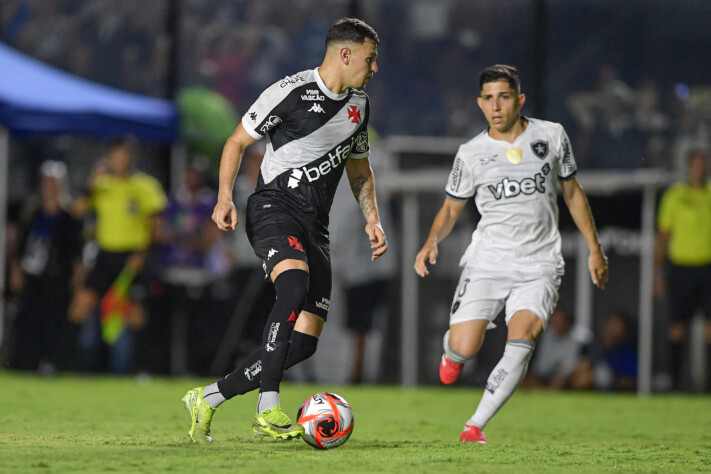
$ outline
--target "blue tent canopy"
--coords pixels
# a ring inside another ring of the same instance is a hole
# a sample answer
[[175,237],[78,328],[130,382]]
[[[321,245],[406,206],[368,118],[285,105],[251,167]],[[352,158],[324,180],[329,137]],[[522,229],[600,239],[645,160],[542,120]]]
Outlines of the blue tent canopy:
[[121,91],[80,78],[47,65],[20,53],[0,42],[0,123],[8,129],[12,135],[18,137],[42,134],[57,134],[72,133],[88,135],[97,138],[133,136],[139,140],[158,143],[170,143],[178,138],[178,115],[176,107],[169,101]]

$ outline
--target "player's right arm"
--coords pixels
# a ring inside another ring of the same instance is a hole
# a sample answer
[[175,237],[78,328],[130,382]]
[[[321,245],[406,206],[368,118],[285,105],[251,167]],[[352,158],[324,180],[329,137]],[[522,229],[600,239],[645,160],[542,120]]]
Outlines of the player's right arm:
[[238,222],[237,212],[233,200],[233,190],[235,180],[245,149],[256,141],[244,128],[241,122],[227,140],[222,153],[219,171],[219,185],[217,202],[212,215],[212,219],[220,230],[226,231],[231,230],[235,230]]
[[436,260],[438,253],[438,244],[449,235],[466,204],[466,200],[455,200],[445,196],[445,201],[435,217],[427,239],[422,248],[418,253],[415,260],[414,268],[416,272],[420,277],[424,277],[430,273],[426,264],[427,260],[430,264],[436,264]]

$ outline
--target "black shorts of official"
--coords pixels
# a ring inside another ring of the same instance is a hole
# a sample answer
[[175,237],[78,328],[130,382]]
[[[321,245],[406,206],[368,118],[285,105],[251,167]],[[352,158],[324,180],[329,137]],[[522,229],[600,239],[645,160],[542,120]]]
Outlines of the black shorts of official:
[[307,263],[309,270],[309,290],[303,310],[313,313],[325,319],[329,311],[332,280],[329,234],[326,226],[319,221],[315,213],[309,213],[295,208],[273,193],[259,193],[249,196],[245,228],[249,240],[257,257],[261,259],[264,272],[268,277],[276,265],[285,259],[297,259]]
[[345,326],[353,331],[365,333],[371,330],[373,325],[374,315],[379,304],[384,301],[388,296],[388,280],[376,280],[349,287],[345,291],[347,309]]
[[711,265],[695,266],[682,266],[670,264],[667,282],[671,313],[673,322],[689,322],[698,310],[702,310],[706,319],[711,318]]
[[96,292],[98,295],[103,296],[112,285],[125,266],[128,259],[134,252],[109,252],[100,250],[98,254],[94,265],[87,276],[85,282],[86,287]]

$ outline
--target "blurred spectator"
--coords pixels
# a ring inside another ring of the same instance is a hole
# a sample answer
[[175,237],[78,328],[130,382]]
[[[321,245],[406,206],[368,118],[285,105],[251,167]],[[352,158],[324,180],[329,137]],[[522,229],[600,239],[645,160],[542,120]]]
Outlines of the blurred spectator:
[[630,318],[623,311],[614,311],[605,321],[599,339],[593,343],[588,355],[576,366],[571,374],[571,387],[577,389],[594,389],[604,391],[634,391],[636,387],[638,367],[635,335]]
[[540,338],[528,375],[524,383],[525,387],[558,389],[571,388],[571,374],[581,358],[581,344],[573,336],[571,329],[571,321],[566,310],[562,306],[558,305],[550,316],[547,329]]
[[15,352],[11,367],[23,370],[38,370],[44,374],[52,374],[59,370],[72,369],[71,353],[73,339],[66,316],[71,294],[71,287],[79,266],[82,245],[81,226],[68,211],[67,167],[64,163],[56,161],[45,161],[40,168],[40,192],[37,200],[31,200],[27,219],[24,223],[19,251],[10,263],[10,286],[12,291],[20,297],[20,306],[15,326]]
[[[362,222],[362,210],[353,204],[354,198],[348,182],[342,179],[333,202],[329,228],[331,235],[331,253],[339,257],[332,262],[334,283],[345,293],[345,327],[353,334],[353,364],[349,381],[357,385],[364,381],[364,366],[366,351],[366,338],[374,327],[382,329],[385,325],[375,320],[376,316],[383,318],[389,317],[389,309],[391,281],[396,271],[396,259],[379,259],[373,262],[369,257],[370,243],[363,238],[365,227]],[[378,145],[378,139],[372,131],[369,138],[371,146],[370,163],[376,175],[382,176],[386,170],[393,170],[395,161],[392,155]],[[378,187],[378,205],[382,222],[391,223],[391,190]],[[388,242],[393,245],[392,233]]]
[[668,294],[671,322],[668,337],[673,390],[682,390],[684,342],[687,336],[689,322],[697,310],[703,311],[707,324],[711,325],[711,189],[708,183],[708,154],[695,150],[689,155],[687,165],[687,180],[674,185],[663,194],[659,209],[657,238],[654,257],[655,269],[654,288],[657,296]]
[[567,99],[568,108],[578,127],[576,154],[578,162],[588,168],[628,168],[636,165],[637,152],[638,148],[631,137],[634,127],[634,106],[635,100],[633,90],[618,77],[616,69],[610,65],[602,65],[598,72],[598,78],[595,90],[573,93]]
[[[82,286],[75,291],[69,310],[70,320],[77,324],[84,324],[79,344],[90,353],[95,353],[101,339],[113,348],[109,362],[109,370],[122,373],[130,370],[133,362],[134,340],[133,331],[144,323],[143,309],[136,299],[140,288],[133,285],[145,263],[148,249],[153,240],[157,215],[165,206],[166,198],[160,183],[153,177],[133,170],[133,150],[126,141],[117,141],[110,146],[107,159],[100,161],[90,179],[87,194],[75,202],[75,212],[80,216],[93,209],[96,217],[96,242],[98,246],[98,254]],[[95,357],[85,357],[89,369],[97,369],[99,364]],[[100,305],[100,313],[93,311]]]
[[157,306],[153,311],[141,338],[145,342],[142,346],[143,369],[152,372],[165,372],[171,342],[177,344],[175,339],[171,340],[169,329],[178,330],[172,335],[186,345],[182,352],[186,353],[189,346],[191,357],[183,362],[172,361],[174,372],[183,373],[187,371],[195,373],[201,368],[209,367],[214,350],[224,329],[224,320],[216,310],[212,286],[217,279],[226,277],[231,269],[231,256],[222,239],[223,235],[212,225],[211,214],[216,202],[216,194],[205,182],[209,167],[209,160],[203,156],[198,156],[186,167],[182,186],[169,197],[168,204],[161,215],[157,235],[159,245],[157,276],[159,288]]

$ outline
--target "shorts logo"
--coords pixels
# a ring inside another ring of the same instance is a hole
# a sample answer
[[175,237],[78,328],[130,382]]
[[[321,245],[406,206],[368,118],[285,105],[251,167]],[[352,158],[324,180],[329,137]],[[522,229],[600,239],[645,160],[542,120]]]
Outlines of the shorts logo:
[[297,237],[293,236],[288,236],[288,241],[290,246],[294,249],[300,251],[304,251],[302,244],[300,242]]
[[356,124],[360,123],[361,119],[361,114],[356,105],[350,105],[348,108],[348,117],[351,122]]
[[287,322],[291,324],[292,327],[294,327],[296,322],[298,318],[300,313],[298,313],[294,311],[292,311],[292,312],[288,319],[287,318]]
[[278,252],[276,249],[271,248],[269,251],[267,256],[267,260],[268,260]]
[[547,156],[549,149],[548,142],[541,140],[536,140],[530,144],[531,148],[533,152],[539,159],[543,159]]
[[328,311],[330,307],[330,299],[326,298],[321,298],[321,302],[316,301],[314,305],[323,310]]

